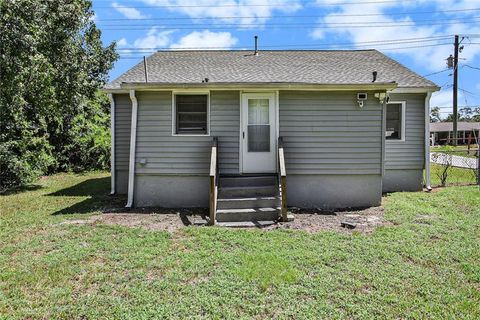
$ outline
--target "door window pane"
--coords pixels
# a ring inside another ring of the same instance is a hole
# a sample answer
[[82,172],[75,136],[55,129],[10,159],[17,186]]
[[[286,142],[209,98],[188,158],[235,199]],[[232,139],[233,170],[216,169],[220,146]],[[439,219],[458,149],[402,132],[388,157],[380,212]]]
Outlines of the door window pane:
[[402,127],[402,104],[387,104],[386,125],[386,131],[385,135],[387,140],[397,140],[401,139],[402,135],[401,129]]
[[248,152],[270,152],[270,125],[248,125]]
[[255,124],[269,124],[269,99],[248,99],[248,125]]
[[248,152],[270,152],[270,136],[269,113],[269,99],[248,99]]

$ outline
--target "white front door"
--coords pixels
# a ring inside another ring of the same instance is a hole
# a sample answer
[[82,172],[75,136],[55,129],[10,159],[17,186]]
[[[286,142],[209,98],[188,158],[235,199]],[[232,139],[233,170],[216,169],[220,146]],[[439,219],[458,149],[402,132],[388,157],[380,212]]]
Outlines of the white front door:
[[242,118],[241,139],[242,143],[242,161],[243,173],[267,173],[276,172],[276,122],[275,93],[244,93],[242,96],[241,114]]

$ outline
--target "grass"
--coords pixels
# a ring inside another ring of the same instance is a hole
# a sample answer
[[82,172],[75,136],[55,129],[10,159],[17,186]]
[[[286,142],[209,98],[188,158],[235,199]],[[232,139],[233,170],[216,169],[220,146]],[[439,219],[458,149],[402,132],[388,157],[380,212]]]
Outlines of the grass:
[[125,201],[107,196],[109,180],[103,172],[83,175],[58,175],[40,180],[38,184],[0,197],[0,319],[92,319],[203,318],[207,319],[268,318],[316,319],[321,318],[452,318],[479,319],[480,312],[480,190],[474,186],[444,188],[434,193],[398,193],[386,195],[384,202],[387,217],[394,225],[380,228],[370,235],[323,232],[314,235],[296,231],[235,230],[207,227],[184,228],[174,233],[146,231],[142,229],[98,224],[77,225],[60,223],[69,219],[81,219],[100,212],[102,208],[120,205]]
[[[476,184],[477,180],[475,172],[476,169],[467,169],[455,167],[449,167],[447,170],[448,174],[447,176],[446,185],[450,186],[455,185],[463,185]],[[432,163],[430,164],[431,172],[430,176],[431,178],[431,186],[441,186],[441,176],[445,168],[444,166]]]

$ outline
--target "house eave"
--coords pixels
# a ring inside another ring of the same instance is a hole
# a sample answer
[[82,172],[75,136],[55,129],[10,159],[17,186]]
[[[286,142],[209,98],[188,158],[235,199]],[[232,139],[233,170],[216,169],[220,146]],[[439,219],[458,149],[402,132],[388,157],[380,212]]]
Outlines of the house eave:
[[430,86],[426,87],[398,87],[388,92],[393,93],[428,93],[428,92],[432,93],[440,90],[441,88],[437,86]]
[[398,87],[396,83],[379,83],[357,84],[322,84],[300,83],[217,83],[209,82],[211,83],[153,83],[155,82],[145,83],[121,83],[120,88],[110,89],[106,88],[102,90],[109,93],[120,93],[128,92],[129,90],[156,91],[182,89],[199,89],[222,90],[230,90],[235,89],[239,90],[252,89],[291,90],[305,90],[328,91],[343,91],[366,90],[380,90],[384,91],[393,90]]

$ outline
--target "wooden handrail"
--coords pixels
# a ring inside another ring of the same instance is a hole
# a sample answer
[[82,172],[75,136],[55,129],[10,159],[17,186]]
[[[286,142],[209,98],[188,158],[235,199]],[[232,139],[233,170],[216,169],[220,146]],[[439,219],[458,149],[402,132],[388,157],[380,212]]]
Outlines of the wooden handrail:
[[218,137],[213,137],[212,145],[211,150],[210,173],[210,199],[209,203],[210,207],[209,218],[209,225],[215,225],[216,221],[216,208],[217,204],[218,186],[218,156],[217,152],[218,144]]
[[279,173],[279,178],[281,194],[281,215],[282,221],[286,222],[288,221],[287,198],[286,172],[284,152],[283,143],[283,138],[279,136],[278,143],[278,151]]

